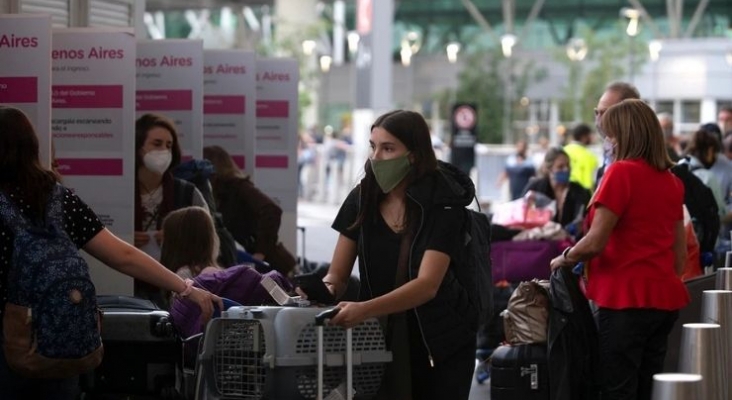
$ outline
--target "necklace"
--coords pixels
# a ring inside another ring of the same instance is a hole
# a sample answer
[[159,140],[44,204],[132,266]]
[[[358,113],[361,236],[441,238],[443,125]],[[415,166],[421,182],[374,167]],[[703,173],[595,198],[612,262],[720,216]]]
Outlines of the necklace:
[[158,191],[162,189],[162,182],[159,183],[154,189],[150,190],[144,183],[140,182],[140,187],[144,190],[144,194],[151,195],[149,196],[154,196]]
[[152,214],[154,214],[157,208],[162,201],[162,184],[158,185],[156,188],[151,191],[145,185],[141,183],[141,186],[145,193],[141,193],[141,197],[140,195],[142,205],[146,210]]
[[405,228],[404,207],[403,201],[402,203],[397,203],[383,204],[380,208],[381,213],[382,217],[387,224],[393,231],[398,232]]

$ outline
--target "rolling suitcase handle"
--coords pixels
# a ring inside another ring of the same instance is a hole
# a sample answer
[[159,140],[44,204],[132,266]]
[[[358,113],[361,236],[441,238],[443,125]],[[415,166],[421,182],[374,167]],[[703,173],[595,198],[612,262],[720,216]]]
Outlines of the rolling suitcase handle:
[[[326,322],[336,316],[340,310],[339,308],[334,308],[322,312],[315,316],[315,324],[317,327],[317,356],[318,360],[317,367],[317,400],[323,400],[324,372],[324,326]],[[352,328],[346,329],[346,357],[345,361],[346,367],[346,399],[349,400],[353,399],[353,365],[352,342]]]
[[310,272],[312,271],[307,271],[306,252],[306,227],[302,226],[297,226],[297,229],[301,232],[302,248],[302,253],[300,263],[300,267],[302,272]]

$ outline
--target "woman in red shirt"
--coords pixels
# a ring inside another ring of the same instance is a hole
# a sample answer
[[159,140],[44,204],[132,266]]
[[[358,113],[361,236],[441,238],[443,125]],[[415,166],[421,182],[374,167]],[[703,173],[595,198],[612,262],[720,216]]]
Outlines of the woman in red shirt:
[[683,223],[683,184],[668,170],[673,164],[666,151],[662,131],[654,111],[640,100],[628,99],[608,108],[602,118],[602,126],[615,144],[615,162],[611,164],[590,203],[588,218],[590,229],[585,237],[551,262],[552,269],[572,266],[582,261],[587,265],[587,296],[600,308],[596,316],[600,349],[599,380],[603,399],[645,400],[651,398],[653,375],[662,371],[668,336],[678,316],[678,310],[689,302],[689,295],[678,275],[683,269],[686,257],[685,233]]

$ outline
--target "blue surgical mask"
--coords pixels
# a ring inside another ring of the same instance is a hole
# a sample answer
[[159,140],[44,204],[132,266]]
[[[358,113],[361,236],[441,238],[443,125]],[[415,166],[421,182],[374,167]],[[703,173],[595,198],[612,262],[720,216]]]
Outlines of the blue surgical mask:
[[607,136],[602,128],[601,123],[601,115],[596,115],[595,118],[595,124],[596,130],[600,136],[604,139],[608,138],[607,137]]
[[615,149],[616,145],[613,140],[606,136],[605,136],[603,140],[603,150],[604,160],[606,165],[610,165],[615,159]]
[[568,170],[563,170],[561,171],[557,171],[553,173],[553,178],[556,183],[561,184],[565,184],[569,183],[570,177],[570,171]]

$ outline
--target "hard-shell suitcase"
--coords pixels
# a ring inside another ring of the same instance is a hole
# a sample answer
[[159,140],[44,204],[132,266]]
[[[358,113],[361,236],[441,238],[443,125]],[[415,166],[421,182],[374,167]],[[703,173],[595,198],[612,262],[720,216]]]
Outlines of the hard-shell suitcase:
[[515,282],[529,281],[533,279],[549,279],[551,271],[550,266],[551,260],[561,254],[559,242],[547,240],[528,240],[524,241],[507,241],[495,242],[491,244],[492,273],[493,281],[498,282],[504,280]]
[[149,300],[124,296],[98,296],[98,304],[103,313],[102,326],[102,338],[105,349],[104,357],[100,366],[82,380],[82,386],[87,398],[150,398],[177,398],[175,387],[176,364],[180,362],[182,352],[180,343],[170,321],[169,312],[160,309]]
[[549,379],[546,344],[522,344],[520,345],[506,345],[498,347],[491,356],[491,400],[549,400]]

